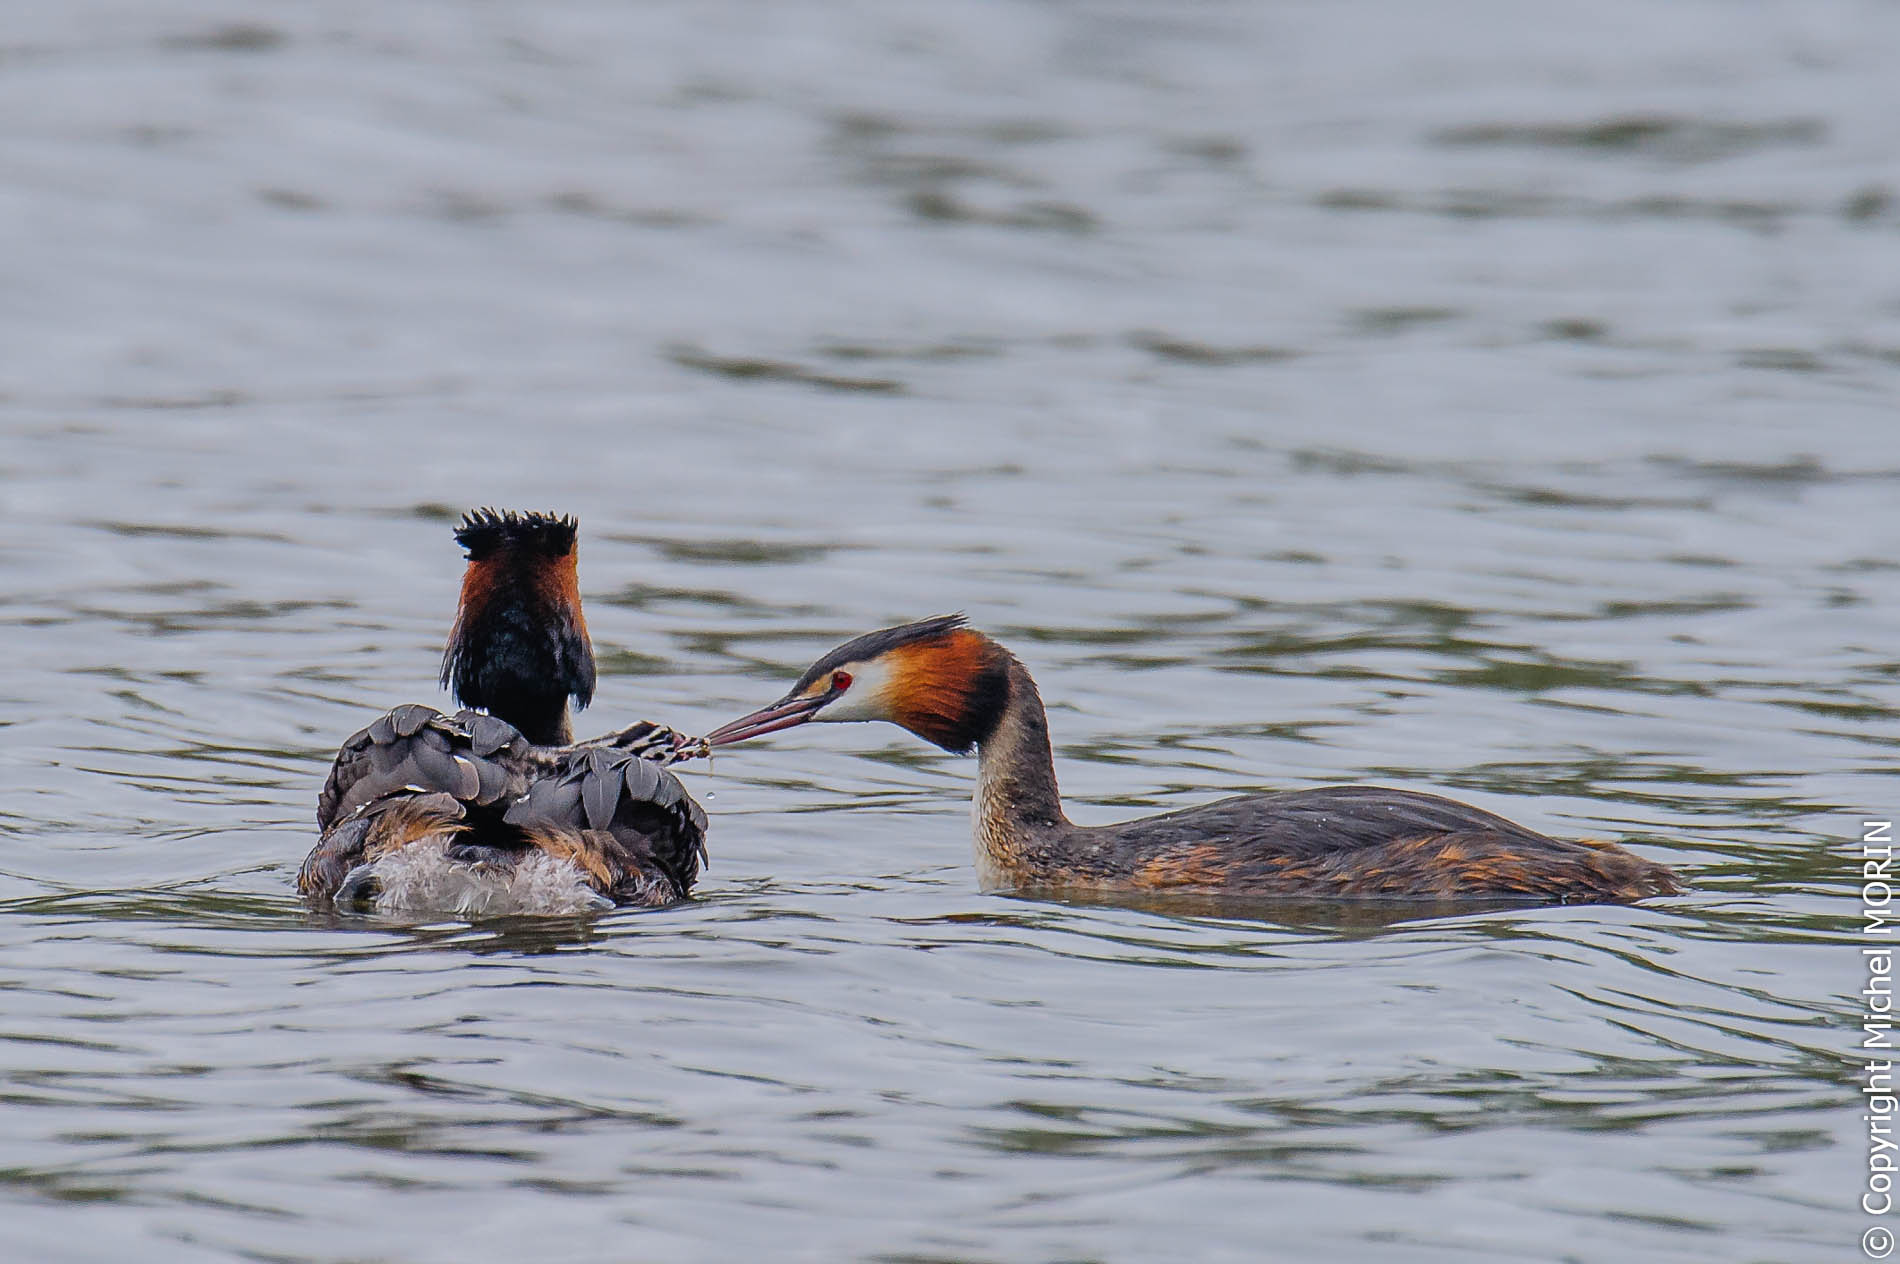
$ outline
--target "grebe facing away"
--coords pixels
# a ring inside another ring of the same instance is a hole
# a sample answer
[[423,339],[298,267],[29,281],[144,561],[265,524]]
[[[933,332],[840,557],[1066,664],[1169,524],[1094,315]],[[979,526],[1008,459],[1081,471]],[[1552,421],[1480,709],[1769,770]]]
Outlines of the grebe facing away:
[[577,913],[620,905],[659,906],[688,897],[704,855],[705,814],[663,765],[704,752],[704,745],[648,722],[581,744],[573,744],[568,700],[583,708],[592,697],[596,668],[576,585],[576,522],[570,517],[481,510],[466,515],[454,535],[469,554],[458,613],[444,658],[442,681],[468,709],[450,717],[419,703],[396,708],[342,744],[318,803],[319,841],[298,872],[298,889],[317,901],[360,910],[476,916]]
[[1068,821],[1059,799],[1045,712],[1036,685],[1017,658],[956,616],[941,616],[861,636],[823,656],[802,675],[785,699],[708,733],[715,748],[811,721],[886,720],[954,753],[979,752],[974,814],[976,863],[985,890],[1322,898],[1517,899],[1545,902],[1620,902],[1681,891],[1671,870],[1610,843],[1556,840],[1479,809],[1434,795],[1368,786],[1340,786],[1240,797],[1117,824],[1084,827]]

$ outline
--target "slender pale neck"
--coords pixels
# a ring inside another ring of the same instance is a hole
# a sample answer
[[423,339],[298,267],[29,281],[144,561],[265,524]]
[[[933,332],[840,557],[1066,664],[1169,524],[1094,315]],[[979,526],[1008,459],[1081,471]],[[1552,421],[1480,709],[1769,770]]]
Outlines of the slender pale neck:
[[979,764],[976,809],[979,843],[994,850],[1004,845],[1004,836],[1019,839],[1024,834],[1067,825],[1060,801],[1045,710],[1037,687],[1025,668],[1012,658],[1008,670],[1008,699],[993,730],[978,743]]

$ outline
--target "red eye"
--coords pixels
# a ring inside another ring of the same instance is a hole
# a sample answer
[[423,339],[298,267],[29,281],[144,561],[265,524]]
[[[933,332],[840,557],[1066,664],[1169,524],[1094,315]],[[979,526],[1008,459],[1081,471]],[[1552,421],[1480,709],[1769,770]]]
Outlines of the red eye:
[[843,671],[836,671],[831,678],[831,688],[833,693],[841,693],[848,689],[854,678],[848,673]]

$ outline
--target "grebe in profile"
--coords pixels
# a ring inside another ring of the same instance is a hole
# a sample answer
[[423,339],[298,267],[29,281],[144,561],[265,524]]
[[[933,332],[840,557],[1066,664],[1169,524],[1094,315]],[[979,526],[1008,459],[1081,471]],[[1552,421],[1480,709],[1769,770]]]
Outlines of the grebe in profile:
[[457,616],[443,660],[442,681],[468,709],[450,717],[419,703],[398,707],[342,743],[318,803],[321,838],[298,872],[298,889],[319,901],[358,910],[479,916],[576,913],[621,905],[662,906],[688,897],[704,855],[705,814],[663,765],[704,752],[704,746],[662,726],[644,723],[574,746],[568,702],[583,708],[594,694],[595,665],[577,589],[575,519],[484,509],[467,514],[454,533],[469,555]]
[[974,802],[975,858],[985,890],[1328,898],[1519,899],[1547,902],[1621,902],[1681,891],[1672,871],[1610,843],[1555,840],[1485,811],[1435,795],[1369,786],[1339,786],[1239,797],[1117,824],[1084,827],[1068,821],[1059,798],[1044,707],[1030,674],[1012,654],[956,616],[941,616],[860,636],[817,660],[783,699],[706,735],[715,748],[812,721],[890,721],[954,754],[977,749],[979,766]]

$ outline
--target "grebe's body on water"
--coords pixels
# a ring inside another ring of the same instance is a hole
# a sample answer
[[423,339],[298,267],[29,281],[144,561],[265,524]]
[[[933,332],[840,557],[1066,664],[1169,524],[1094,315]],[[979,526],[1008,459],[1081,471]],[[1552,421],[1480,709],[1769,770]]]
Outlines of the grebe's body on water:
[[468,709],[450,717],[418,703],[397,708],[342,743],[318,803],[319,841],[298,872],[298,889],[317,901],[349,909],[463,916],[580,913],[620,905],[662,906],[688,897],[704,856],[705,814],[664,766],[704,749],[668,728],[643,723],[583,744],[573,744],[569,703],[583,708],[592,697],[596,671],[576,583],[576,524],[572,518],[482,510],[466,516],[454,535],[469,554],[458,614],[444,658],[442,681]]
[[941,616],[859,637],[817,660],[782,700],[707,734],[715,748],[810,721],[885,720],[955,753],[977,749],[979,763],[973,814],[977,865],[985,889],[1050,892],[1330,898],[1513,899],[1547,902],[1620,902],[1680,891],[1672,871],[1610,843],[1556,840],[1474,807],[1435,795],[1369,786],[1340,786],[1239,797],[1108,826],[1081,826],[1068,821],[1059,799],[1045,711],[1036,684],[1014,655],[955,616]]

